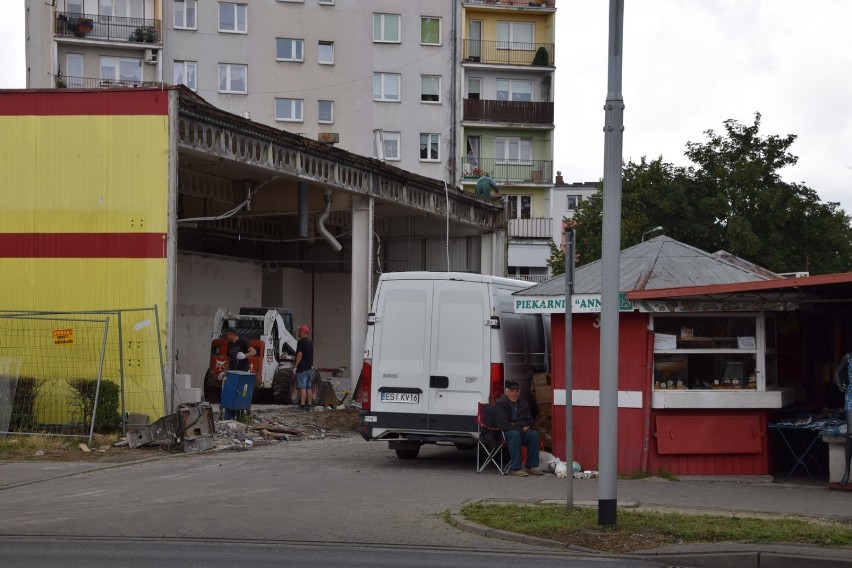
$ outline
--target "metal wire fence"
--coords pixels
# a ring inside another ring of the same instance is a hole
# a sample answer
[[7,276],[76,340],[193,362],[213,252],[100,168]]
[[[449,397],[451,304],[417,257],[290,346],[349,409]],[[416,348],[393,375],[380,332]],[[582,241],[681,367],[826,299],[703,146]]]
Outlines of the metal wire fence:
[[164,412],[163,362],[157,308],[65,313],[51,312],[28,312],[0,313],[0,437],[9,433],[91,437],[94,431],[126,430],[128,420],[133,417],[132,423],[152,422]]

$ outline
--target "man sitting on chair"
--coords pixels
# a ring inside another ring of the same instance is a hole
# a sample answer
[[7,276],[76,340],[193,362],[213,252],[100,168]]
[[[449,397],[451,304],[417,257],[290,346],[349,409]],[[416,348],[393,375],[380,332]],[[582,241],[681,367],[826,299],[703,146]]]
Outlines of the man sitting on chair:
[[[539,464],[539,446],[540,442],[539,433],[532,428],[533,420],[529,407],[526,401],[520,399],[520,387],[518,383],[510,380],[505,383],[505,393],[494,405],[493,417],[495,427],[503,430],[510,454],[512,474],[517,476],[538,475],[542,474]],[[527,447],[526,470],[522,466],[521,458],[522,452],[522,446]]]

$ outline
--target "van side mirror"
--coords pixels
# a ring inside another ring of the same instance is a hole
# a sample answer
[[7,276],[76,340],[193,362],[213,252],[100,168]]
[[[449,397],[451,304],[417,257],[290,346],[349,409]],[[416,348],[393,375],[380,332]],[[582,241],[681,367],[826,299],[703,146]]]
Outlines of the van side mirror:
[[491,317],[493,318],[489,318],[486,322],[486,325],[494,329],[499,329],[500,327],[500,321],[499,317]]
[[372,325],[379,322],[381,320],[380,319],[376,314],[371,312],[372,313],[368,313],[367,318],[367,325]]

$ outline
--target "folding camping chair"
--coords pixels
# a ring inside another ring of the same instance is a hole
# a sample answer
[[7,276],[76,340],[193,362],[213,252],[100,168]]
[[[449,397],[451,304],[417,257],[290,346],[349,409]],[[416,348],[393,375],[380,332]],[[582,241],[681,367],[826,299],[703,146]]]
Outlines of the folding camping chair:
[[[511,467],[511,462],[508,455],[508,446],[503,431],[494,427],[492,415],[493,411],[493,405],[479,402],[476,421],[478,428],[477,459],[477,473],[481,473],[489,463],[494,465],[502,475],[506,475]],[[485,457],[481,459],[483,452]]]

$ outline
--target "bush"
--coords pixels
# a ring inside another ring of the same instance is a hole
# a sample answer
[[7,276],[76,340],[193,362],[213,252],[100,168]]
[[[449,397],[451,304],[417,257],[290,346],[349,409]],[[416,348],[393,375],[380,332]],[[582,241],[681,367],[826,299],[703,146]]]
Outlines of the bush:
[[30,433],[36,432],[37,423],[35,413],[35,403],[40,390],[45,382],[45,379],[38,379],[31,377],[20,377],[17,381],[17,385],[13,396],[11,417],[8,430],[12,431]]
[[[101,433],[111,432],[117,430],[121,420],[119,410],[119,398],[120,390],[117,384],[108,380],[101,380],[98,397],[98,403],[95,418],[94,430]],[[73,392],[67,402],[76,409],[76,414],[80,423],[88,428],[91,423],[97,385],[97,380],[91,379],[74,378],[67,381]]]
[[541,46],[537,50],[531,65],[538,65],[545,66],[549,65],[549,58],[547,50],[545,47]]

